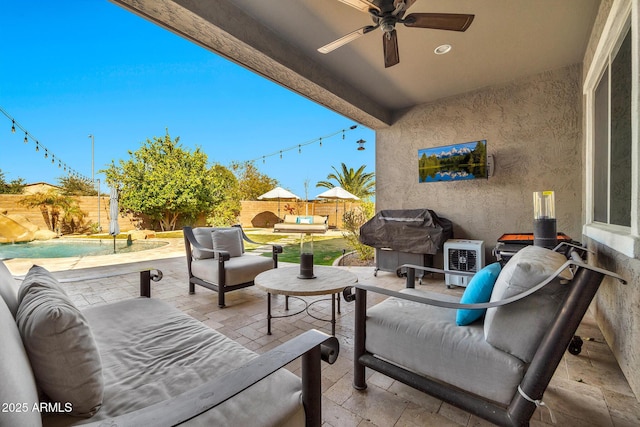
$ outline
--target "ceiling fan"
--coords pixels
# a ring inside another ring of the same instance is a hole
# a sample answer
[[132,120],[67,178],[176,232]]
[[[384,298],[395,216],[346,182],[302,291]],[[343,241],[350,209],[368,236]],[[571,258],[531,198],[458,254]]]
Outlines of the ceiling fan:
[[401,23],[408,27],[412,27],[465,32],[474,19],[474,15],[466,14],[432,13],[412,13],[404,17],[406,10],[414,4],[416,0],[340,0],[341,2],[367,13],[372,17],[374,25],[365,26],[346,35],[318,49],[319,52],[326,54],[378,28],[383,31],[383,44],[385,68],[390,67],[399,63],[398,43],[395,25]]

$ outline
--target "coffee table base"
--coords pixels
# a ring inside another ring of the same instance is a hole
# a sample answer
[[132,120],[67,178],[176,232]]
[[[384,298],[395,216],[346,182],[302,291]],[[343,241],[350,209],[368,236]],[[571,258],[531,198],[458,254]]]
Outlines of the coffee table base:
[[304,307],[297,312],[284,315],[272,315],[271,293],[268,293],[267,302],[267,334],[271,336],[271,320],[277,318],[285,318],[294,316],[306,311],[309,316],[317,320],[324,321],[329,321],[331,324],[331,332],[332,336],[335,336],[336,315],[336,298],[337,300],[337,313],[340,314],[340,299],[339,294],[331,294],[331,320],[317,317],[309,312],[309,308],[316,303],[327,300],[326,298],[313,301],[314,302],[309,303],[301,297],[295,296],[285,296],[285,311],[289,311],[289,306],[288,302],[289,298],[297,299],[304,303]]

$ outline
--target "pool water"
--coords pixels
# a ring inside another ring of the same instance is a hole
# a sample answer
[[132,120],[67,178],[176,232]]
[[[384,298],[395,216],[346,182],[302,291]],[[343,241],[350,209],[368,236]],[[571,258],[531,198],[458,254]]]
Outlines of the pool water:
[[[47,241],[35,241],[26,243],[4,244],[0,244],[0,259],[23,258],[56,258],[107,255],[114,254],[114,250],[113,239],[87,240],[65,239],[56,239]],[[167,245],[167,242],[134,241],[128,244],[126,240],[116,240],[115,254],[135,252],[152,249]]]

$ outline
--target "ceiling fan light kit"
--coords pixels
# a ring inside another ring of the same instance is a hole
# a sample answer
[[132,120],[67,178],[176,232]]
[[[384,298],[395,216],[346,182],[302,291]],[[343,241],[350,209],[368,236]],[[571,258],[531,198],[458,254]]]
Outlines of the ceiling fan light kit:
[[452,46],[448,44],[444,44],[439,46],[434,49],[434,53],[438,55],[443,55],[451,51],[452,47]]
[[[404,18],[405,11],[414,4],[416,0],[339,0],[342,2],[361,11],[369,13],[375,25],[365,26],[342,37],[318,49],[320,53],[326,54],[378,28],[383,31],[383,50],[386,69],[400,63],[396,28],[395,27],[398,22],[408,27],[465,32],[474,20],[474,15],[466,14],[432,13],[411,13]],[[451,50],[451,45],[443,45],[436,48],[435,54],[443,54]]]

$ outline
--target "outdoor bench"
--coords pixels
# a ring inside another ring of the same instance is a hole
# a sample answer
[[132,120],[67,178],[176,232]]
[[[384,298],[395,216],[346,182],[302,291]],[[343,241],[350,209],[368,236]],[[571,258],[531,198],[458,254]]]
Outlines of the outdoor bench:
[[[514,255],[500,271],[497,263],[483,269],[472,278],[462,298],[415,289],[415,271],[420,270],[445,274],[443,270],[413,265],[399,266],[407,271],[407,287],[400,292],[363,284],[345,289],[345,299],[355,302],[354,359],[354,388],[366,389],[365,368],[372,369],[496,424],[506,426],[527,426],[536,408],[542,405],[543,394],[564,354],[573,341],[576,330],[605,276],[611,276],[625,283],[619,275],[586,264],[573,252],[569,259],[557,252],[530,245]],[[371,307],[367,307],[367,295],[370,291],[391,297]],[[474,316],[461,322],[470,310],[482,310]],[[458,272],[464,276],[472,273]]]
[[[165,302],[145,296],[78,310],[54,276],[42,267],[33,266],[20,285],[0,260],[0,340],[3,344],[0,353],[0,406],[0,426],[55,426],[90,425],[127,426],[209,425],[224,426],[321,425],[320,360],[334,363],[340,346],[335,338],[314,330],[302,334],[266,353],[258,355]],[[282,367],[302,356],[302,379]],[[141,275],[141,289],[147,289],[148,278],[160,279],[156,271]]]
[[281,223],[274,224],[273,232],[287,233],[325,234],[328,229],[328,217],[317,215],[306,216],[298,215],[291,215],[287,214]]

